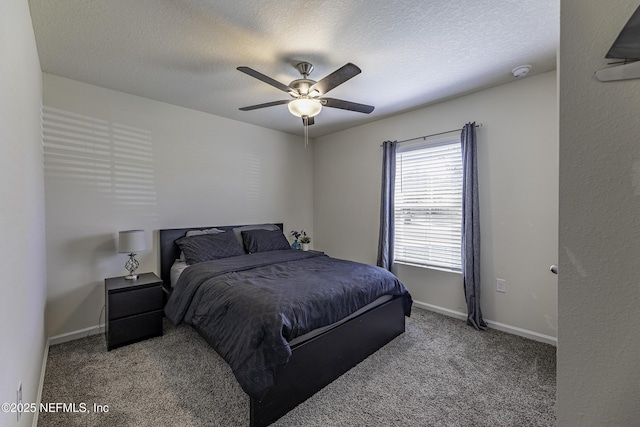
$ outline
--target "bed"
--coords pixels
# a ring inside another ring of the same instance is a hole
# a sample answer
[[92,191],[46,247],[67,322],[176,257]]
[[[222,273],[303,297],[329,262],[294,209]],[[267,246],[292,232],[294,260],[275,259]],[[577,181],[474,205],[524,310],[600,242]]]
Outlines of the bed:
[[[195,263],[182,272],[173,289],[171,275],[176,260],[182,258],[181,248],[188,256],[192,256],[188,245],[192,240],[205,241],[210,238],[182,239],[189,233],[200,233],[204,230],[215,230],[216,239],[231,239],[230,234],[234,232],[241,247],[255,236],[265,236],[268,232],[256,231],[267,225],[246,225],[242,226],[200,227],[160,230],[160,269],[165,291],[170,295],[165,311],[172,322],[188,321],[230,365],[240,384],[250,399],[250,425],[254,427],[269,425],[396,337],[405,331],[405,316],[410,314],[412,301],[408,292],[400,282],[387,283],[386,271],[362,264],[329,258],[321,253],[296,251],[282,248],[271,251],[269,245],[255,246],[262,238],[250,241],[251,255],[233,253],[221,259]],[[310,305],[329,307],[322,315],[342,317],[338,320],[316,319],[314,315],[297,315],[297,321],[287,322],[293,316],[287,311],[269,316],[267,308],[274,301],[286,308],[301,305],[297,292],[318,294],[328,280],[332,282],[328,292],[340,295],[345,286],[357,289],[358,298],[370,298],[370,303],[358,301],[360,309],[345,317],[341,307],[328,300]],[[250,287],[257,296],[242,296],[242,305],[256,304],[250,311],[266,314],[269,325],[251,326],[254,321],[237,321],[229,308],[228,321],[217,315],[230,307],[231,292],[240,292],[243,287]],[[362,277],[384,280],[386,291],[372,291],[362,283]],[[280,286],[286,287],[291,276],[304,277],[304,282],[280,292]],[[237,347],[251,347],[249,356],[242,355],[242,364],[235,352]],[[233,332],[222,332],[225,322],[236,321]],[[272,224],[270,233],[282,235],[282,224]],[[357,286],[345,284],[350,275],[359,277]],[[256,365],[244,371],[245,359]],[[331,322],[321,328],[319,322]],[[380,292],[392,294],[378,296]],[[232,334],[235,342],[229,343]]]

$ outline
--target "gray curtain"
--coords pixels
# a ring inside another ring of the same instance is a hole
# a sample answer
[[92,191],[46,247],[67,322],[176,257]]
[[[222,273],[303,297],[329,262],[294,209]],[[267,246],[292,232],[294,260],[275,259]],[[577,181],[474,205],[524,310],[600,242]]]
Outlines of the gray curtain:
[[480,226],[478,192],[477,155],[476,132],[476,126],[475,122],[464,125],[461,136],[461,144],[463,171],[462,229],[462,269],[464,288],[467,307],[467,324],[479,329],[486,329],[488,325],[483,321],[480,305]]
[[382,186],[381,197],[380,222],[378,252],[377,261],[377,265],[391,271],[394,257],[393,251],[394,247],[394,193],[396,166],[396,157],[397,141],[384,141],[383,147]]

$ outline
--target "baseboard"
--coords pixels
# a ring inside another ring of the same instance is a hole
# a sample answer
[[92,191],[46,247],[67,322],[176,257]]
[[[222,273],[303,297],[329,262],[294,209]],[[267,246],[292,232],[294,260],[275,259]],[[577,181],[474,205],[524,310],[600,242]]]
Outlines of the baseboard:
[[[513,326],[490,320],[484,318],[485,322],[490,328],[502,331],[552,345],[557,346],[557,338]],[[466,320],[467,316],[465,313],[414,300],[414,306],[442,314],[462,320]]]
[[489,327],[498,330],[531,339],[537,341],[549,344],[557,347],[557,338],[555,337],[520,328],[513,326],[490,320],[485,319],[485,321]]
[[[48,357],[48,355],[51,339],[47,338],[45,345],[42,363],[41,368],[41,372],[36,399],[36,404],[39,408],[42,399],[42,395],[45,377],[46,368]],[[37,427],[39,411],[34,411],[34,415],[32,423],[32,427]]]
[[414,300],[413,303],[414,306],[442,314],[462,320],[465,320],[468,316],[464,313],[434,305]]
[[54,345],[78,339],[87,337],[92,335],[103,334],[105,331],[105,325],[97,325],[95,326],[86,328],[76,331],[66,333],[50,337],[50,345]]

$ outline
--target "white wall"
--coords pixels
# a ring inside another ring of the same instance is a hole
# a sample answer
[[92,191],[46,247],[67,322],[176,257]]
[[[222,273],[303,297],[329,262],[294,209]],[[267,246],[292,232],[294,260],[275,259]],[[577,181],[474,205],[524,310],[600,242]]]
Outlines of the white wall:
[[[553,341],[556,336],[557,310],[557,278],[549,272],[549,266],[557,262],[558,159],[557,155],[557,86],[555,71],[532,77],[316,139],[314,147],[314,193],[315,245],[330,255],[375,264],[378,234],[381,172],[381,142],[385,140],[401,140],[458,128],[470,121],[482,122],[483,127],[477,130],[482,244],[482,308],[485,319],[538,334],[542,340]],[[407,266],[398,266],[397,274],[413,295],[414,299],[455,313],[466,313],[461,275]],[[495,278],[507,280],[507,292],[503,294],[495,291]]]
[[640,309],[640,114],[640,79],[602,83],[594,79],[594,72],[607,66],[605,54],[630,16],[638,6],[638,0],[607,2],[596,0],[561,0],[560,85],[560,203],[559,252],[560,256],[558,294],[559,317],[557,399],[557,418],[559,426],[625,426],[638,425],[640,410],[638,395],[640,388]]
[[303,138],[50,75],[44,73],[45,134],[45,155],[48,287],[47,300],[48,334],[54,336],[93,327],[104,322],[104,278],[123,275],[126,255],[116,253],[117,231],[140,228],[146,230],[148,251],[139,254],[140,272],[159,271],[157,245],[154,241],[155,229],[267,222],[284,222],[286,231],[303,228],[313,233],[312,194],[312,146],[305,148]]
[[[0,289],[0,402],[15,403],[18,384],[22,381],[24,403],[36,402],[45,343],[44,325],[45,289],[44,189],[40,119],[42,80],[30,15],[27,2],[20,0],[5,0],[0,3],[0,245],[0,270],[2,274]],[[15,413],[0,412],[0,425],[31,425],[34,414],[23,414],[19,424]]]

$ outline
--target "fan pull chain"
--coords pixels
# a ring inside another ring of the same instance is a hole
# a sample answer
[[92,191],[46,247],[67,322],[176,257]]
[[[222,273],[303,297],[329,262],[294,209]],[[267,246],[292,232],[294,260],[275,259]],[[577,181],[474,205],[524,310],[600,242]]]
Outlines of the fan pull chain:
[[308,121],[308,116],[304,116],[303,118],[304,132],[305,148],[307,148],[308,144],[308,126],[309,128]]

